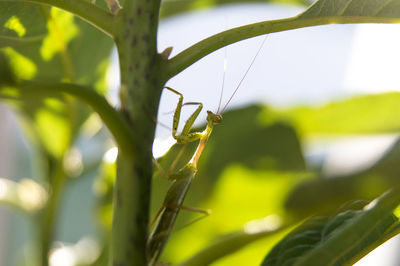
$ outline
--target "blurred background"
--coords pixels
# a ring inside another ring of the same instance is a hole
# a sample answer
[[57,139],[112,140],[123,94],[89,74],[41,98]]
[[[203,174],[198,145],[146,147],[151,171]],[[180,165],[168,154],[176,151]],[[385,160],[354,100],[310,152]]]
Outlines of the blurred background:
[[[311,176],[326,178],[350,178],[374,171],[380,175],[379,165],[397,146],[399,124],[393,116],[400,110],[398,106],[400,82],[397,69],[400,56],[397,52],[400,42],[400,25],[328,25],[270,34],[250,71],[224,114],[224,123],[216,128],[199,166],[199,174],[188,196],[187,205],[212,210],[212,215],[190,226],[184,226],[199,215],[188,213],[182,214],[176,231],[164,255],[164,261],[179,262],[212,241],[218,235],[239,229],[246,222],[273,214],[283,215],[286,211],[284,205],[294,208],[286,199],[294,187]],[[116,154],[108,134],[94,117],[75,144],[81,155],[80,163],[86,170],[71,182],[61,201],[55,248],[51,258],[51,266],[88,265],[101,253],[102,246],[101,225],[95,221],[99,217],[95,210],[99,205],[96,194],[102,187],[96,178],[99,174],[104,175],[104,162],[112,164]],[[168,82],[169,86],[181,92],[187,101],[204,102],[204,108],[195,125],[203,126],[207,110],[217,111],[223,78],[225,57],[227,65],[222,103],[225,104],[241,79],[265,37],[261,36],[232,45],[213,53],[190,67]],[[301,6],[269,4],[247,4],[200,10],[162,20],[159,33],[159,52],[173,45],[172,56],[204,38],[224,30],[244,24],[293,16],[305,9]],[[0,118],[0,175],[15,179],[32,176],[34,152],[23,135],[15,114],[1,105]],[[0,208],[0,265],[30,265],[23,261],[30,253],[31,225],[22,214],[6,208]],[[234,255],[219,261],[214,265],[258,265],[268,250],[281,236],[259,241]],[[358,265],[398,265],[398,239],[393,239],[361,261]],[[177,99],[176,95],[164,91],[157,121],[170,127]],[[107,76],[109,99],[118,106],[118,63],[114,50]],[[158,126],[154,149],[155,157],[161,157],[173,143],[169,128]],[[154,184],[153,215],[159,207],[168,184],[156,174]],[[176,146],[160,161],[166,169],[181,147]],[[79,252],[82,248],[90,251],[86,263]],[[191,107],[185,107],[182,121],[190,115]],[[387,175],[397,174],[398,169],[390,165]],[[110,212],[102,210],[100,216],[107,220]],[[182,157],[183,164],[188,154]],[[195,147],[187,147],[188,152]]]

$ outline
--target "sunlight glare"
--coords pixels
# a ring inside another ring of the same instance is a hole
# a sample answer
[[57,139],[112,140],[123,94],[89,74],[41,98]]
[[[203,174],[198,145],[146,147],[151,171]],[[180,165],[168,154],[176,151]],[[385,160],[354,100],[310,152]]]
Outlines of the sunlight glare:
[[53,250],[50,254],[49,262],[50,266],[75,266],[76,264],[76,258],[72,247],[69,247],[66,246]]
[[0,199],[5,197],[7,193],[7,189],[8,189],[6,181],[2,179],[0,179]]
[[30,179],[24,179],[19,182],[19,184],[17,188],[17,194],[21,202],[21,204],[25,209],[30,210],[35,210],[40,209],[44,206],[46,202],[48,197],[47,193],[44,188],[34,181]]
[[81,239],[75,244],[58,243],[59,247],[52,250],[49,257],[49,262],[50,266],[67,266],[88,265],[93,264],[98,258],[100,254],[100,247],[96,241],[89,237],[85,237]]
[[113,147],[111,148],[104,154],[104,158],[103,158],[105,162],[110,163],[114,163],[116,161],[118,154],[118,149],[117,147]]
[[253,234],[262,232],[267,231],[272,231],[277,229],[282,225],[282,221],[281,217],[275,214],[273,214],[261,219],[251,221],[245,224],[244,229],[245,232],[249,234]]
[[355,92],[368,93],[377,93],[385,91],[393,90],[400,91],[400,80],[398,74],[398,63],[400,60],[400,53],[398,53],[398,48],[400,44],[400,25],[365,24],[357,25],[357,30],[354,37],[353,46],[351,50],[347,72],[344,81],[345,87]]

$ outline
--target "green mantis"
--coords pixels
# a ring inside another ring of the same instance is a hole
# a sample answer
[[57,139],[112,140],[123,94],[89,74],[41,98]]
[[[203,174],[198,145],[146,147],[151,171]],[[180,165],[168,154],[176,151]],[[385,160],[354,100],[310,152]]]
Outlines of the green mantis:
[[[149,264],[152,265],[156,264],[161,254],[171,232],[188,190],[197,171],[197,164],[202,153],[215,125],[222,123],[222,117],[219,113],[219,107],[216,114],[207,110],[207,125],[204,131],[200,132],[191,132],[192,127],[203,107],[202,103],[194,102],[183,103],[183,95],[177,91],[169,87],[164,88],[178,95],[179,99],[177,106],[174,113],[173,120],[172,135],[178,144],[183,144],[199,140],[199,143],[195,152],[191,159],[185,166],[175,173],[167,177],[173,181],[165,197],[161,211],[161,216],[156,227],[151,234],[148,243],[148,248]],[[186,122],[180,134],[176,134],[179,123],[181,110],[183,105],[199,105]],[[221,114],[228,105],[239,88],[258,55],[266,39],[265,38],[247,70],[229,99],[221,111]]]

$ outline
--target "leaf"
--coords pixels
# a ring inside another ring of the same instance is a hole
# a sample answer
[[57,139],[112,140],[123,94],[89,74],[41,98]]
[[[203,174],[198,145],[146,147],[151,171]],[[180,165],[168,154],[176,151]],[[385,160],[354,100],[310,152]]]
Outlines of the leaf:
[[400,93],[396,92],[358,96],[325,104],[321,106],[307,106],[299,107],[283,110],[267,110],[263,116],[265,120],[275,119],[280,120],[287,121],[295,126],[296,130],[302,135],[331,134],[367,134],[390,133],[397,133],[400,128],[400,122],[397,118],[400,114]]
[[[0,18],[3,22],[0,32],[0,40],[12,38],[13,42],[3,42],[3,51],[6,55],[13,71],[14,75],[20,79],[30,79],[49,82],[70,81],[95,88],[102,94],[105,90],[105,73],[108,65],[110,52],[113,44],[110,38],[92,26],[69,13],[62,10],[29,3],[0,2]],[[62,96],[46,99],[47,95],[40,92],[24,92],[23,94],[16,92],[11,103],[24,113],[25,121],[31,123],[30,129],[30,136],[40,141],[33,141],[39,143],[40,148],[53,157],[60,158],[70,146],[78,133],[79,128],[89,115],[89,109],[77,100]],[[35,42],[26,41],[35,38]]]
[[163,1],[161,7],[160,17],[163,18],[173,16],[195,10],[208,8],[231,4],[258,3],[269,3],[273,2],[274,3],[286,4],[301,5],[305,5],[309,2],[302,0],[258,0],[254,1],[254,0],[250,1],[236,0],[215,0],[211,1],[197,0],[187,0],[183,1]]
[[319,0],[312,5],[307,11],[300,15],[299,18],[312,18],[330,16],[354,16],[387,17],[398,17],[400,14],[400,1],[396,0],[378,0],[380,1],[372,0]]
[[225,256],[238,251],[245,246],[260,239],[268,237],[275,234],[285,228],[281,223],[280,219],[275,214],[258,220],[254,220],[246,223],[243,229],[238,231],[221,236],[216,242],[208,246],[207,247],[179,265],[192,266],[199,265],[208,265]]
[[379,195],[390,188],[400,184],[399,176],[400,172],[400,166],[398,163],[400,159],[400,138],[394,144],[389,151],[385,153],[379,161],[369,168],[357,173],[341,176],[328,177],[318,176],[312,180],[308,180],[295,188],[288,197],[286,203],[286,207],[292,212],[302,216],[322,211],[327,212],[348,200],[356,198],[362,198],[371,199]]
[[11,46],[15,47],[21,45],[38,45],[45,37],[47,33],[46,24],[47,21],[43,13],[46,8],[42,6],[29,3],[0,2],[0,48],[3,47]]
[[10,66],[9,62],[3,53],[0,52],[0,87],[3,85],[10,85],[14,83],[15,82],[15,78]]
[[391,235],[391,230],[393,226],[398,226],[399,222],[397,217],[393,214],[393,210],[397,207],[400,202],[398,191],[391,191],[386,193],[366,206],[364,202],[357,201],[350,203],[338,210],[337,214],[331,216],[311,218],[291,232],[276,245],[266,257],[262,264],[263,266],[286,265],[342,265],[355,262],[374,248],[387,240],[387,237]]

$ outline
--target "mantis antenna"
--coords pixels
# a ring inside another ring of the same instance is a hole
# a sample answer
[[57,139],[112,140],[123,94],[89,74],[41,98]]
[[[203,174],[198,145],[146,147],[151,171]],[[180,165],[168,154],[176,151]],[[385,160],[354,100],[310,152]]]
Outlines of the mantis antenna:
[[[242,83],[246,77],[255,61],[261,51],[263,46],[267,39],[268,35],[266,35],[259,48],[257,52],[253,58],[243,77],[242,78],[239,82],[237,86],[232,94],[225,105],[221,111],[222,114],[226,108],[229,104],[240,87]],[[217,113],[218,115],[219,113],[219,107]]]
[[221,91],[220,95],[218,108],[216,113],[218,114],[221,106],[223,94],[225,82],[225,79],[227,67],[227,46],[225,46],[224,49],[224,60],[223,73],[222,84]]

